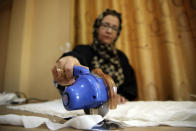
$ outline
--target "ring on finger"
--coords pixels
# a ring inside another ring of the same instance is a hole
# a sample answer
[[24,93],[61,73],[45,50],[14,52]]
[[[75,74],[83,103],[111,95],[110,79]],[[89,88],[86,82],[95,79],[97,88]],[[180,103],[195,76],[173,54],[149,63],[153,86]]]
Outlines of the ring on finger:
[[58,77],[61,77],[63,74],[63,69],[59,67],[57,67],[57,70],[56,68],[58,75]]

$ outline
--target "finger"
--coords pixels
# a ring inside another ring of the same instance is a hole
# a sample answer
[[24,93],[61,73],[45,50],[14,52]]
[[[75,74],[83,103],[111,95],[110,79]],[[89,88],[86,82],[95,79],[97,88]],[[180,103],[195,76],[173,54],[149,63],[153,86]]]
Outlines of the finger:
[[111,100],[111,104],[110,109],[116,109],[117,107],[117,99],[116,98],[118,97],[114,97],[109,100]]
[[118,94],[117,96],[117,103],[118,105],[120,103],[120,99]]
[[116,109],[117,105],[116,102],[115,97],[111,98],[109,100],[109,108],[112,109]]
[[79,66],[83,67],[87,69],[89,69],[89,67],[85,66],[79,64]]
[[62,84],[65,85],[73,84],[75,81],[73,74],[73,69],[74,65],[80,65],[79,61],[75,58],[71,56],[65,56],[67,57],[62,57],[62,58],[58,60],[55,67],[56,67],[56,71],[54,68],[53,71],[53,76],[54,76],[56,81],[60,84],[60,82],[62,86]]
[[119,104],[123,104],[127,102],[128,100],[124,97],[119,95],[119,99],[120,97],[119,101],[120,99]]
[[67,84],[65,85],[72,85],[75,81],[75,79],[71,79],[65,83]]
[[65,77],[65,79],[69,80],[74,79],[73,72],[73,70],[75,65],[80,66],[81,66],[88,69],[88,67],[84,66],[83,66],[77,61],[76,61],[69,63],[65,63],[63,66]]
[[63,86],[70,84],[72,84],[74,80],[70,81],[71,80],[66,79],[64,71],[62,68],[63,67],[59,67],[61,66],[59,63],[57,64],[56,65],[53,69],[53,73],[55,77],[53,78],[57,81],[56,82]]
[[64,86],[65,86],[65,84],[67,80],[62,77],[64,76],[60,76],[59,78],[59,75],[56,79],[56,82],[61,85]]
[[113,103],[113,99],[109,99],[109,107],[110,109],[114,109]]
[[125,98],[121,96],[122,98],[122,102],[123,104],[127,102],[128,100]]
[[65,76],[64,74],[65,79],[70,80],[74,78],[73,73],[73,66],[69,66],[65,65],[64,68],[64,72]]
[[51,69],[52,73],[54,79],[57,75],[56,69],[55,66]]
[[75,81],[75,79],[67,80],[61,78],[63,77],[59,78],[56,80],[57,83],[63,86],[65,86],[72,85]]
[[57,69],[56,71],[56,67],[55,65],[52,69],[52,73],[54,81],[55,80],[57,80],[58,74]]
[[62,65],[63,67],[63,65],[61,61],[59,61],[57,62],[55,68],[56,66],[57,77],[59,78],[63,76],[63,72],[64,72]]

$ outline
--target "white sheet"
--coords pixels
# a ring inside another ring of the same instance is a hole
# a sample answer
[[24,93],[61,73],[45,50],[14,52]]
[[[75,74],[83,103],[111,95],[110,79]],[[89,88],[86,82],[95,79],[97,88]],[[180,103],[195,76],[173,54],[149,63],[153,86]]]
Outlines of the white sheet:
[[14,125],[23,126],[26,128],[34,128],[38,127],[43,124],[46,124],[47,128],[51,130],[56,130],[67,127],[72,127],[78,129],[83,129],[88,130],[92,129],[95,125],[103,120],[103,118],[99,115],[84,115],[75,117],[69,120],[63,124],[57,123],[51,121],[47,118],[40,117],[34,116],[26,116],[20,115],[11,114],[7,115],[0,115],[0,122],[1,124],[5,124]]
[[[129,127],[135,126],[140,127],[152,126],[165,125],[180,127],[196,127],[196,102],[186,101],[176,102],[178,101],[164,101],[166,102],[160,101],[138,101],[136,102],[128,102],[125,104],[119,105],[117,109],[114,110],[110,110],[108,114],[105,117],[105,118],[120,122]],[[13,109],[23,110],[32,112],[46,114],[61,117],[63,118],[73,116],[84,115],[83,110],[71,111],[66,111],[64,108],[61,100],[55,100],[49,102],[34,104],[29,104],[18,106],[8,106],[8,108]]]

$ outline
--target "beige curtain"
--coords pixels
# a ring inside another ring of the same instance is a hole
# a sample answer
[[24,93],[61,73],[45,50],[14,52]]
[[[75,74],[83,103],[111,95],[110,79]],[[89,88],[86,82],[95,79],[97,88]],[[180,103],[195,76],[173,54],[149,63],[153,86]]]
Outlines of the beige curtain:
[[195,100],[196,90],[196,16],[196,0],[75,0],[73,3],[72,33],[71,42],[75,44],[88,44],[92,42],[92,28],[95,18],[103,11],[107,8],[114,9],[122,13],[123,21],[123,29],[120,37],[117,42],[116,46],[128,56],[129,60],[135,71],[138,85],[138,95],[139,100]]

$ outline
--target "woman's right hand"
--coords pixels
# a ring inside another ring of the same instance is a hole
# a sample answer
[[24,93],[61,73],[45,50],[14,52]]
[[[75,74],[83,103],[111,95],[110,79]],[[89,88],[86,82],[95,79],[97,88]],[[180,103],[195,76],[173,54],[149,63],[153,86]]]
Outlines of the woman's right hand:
[[71,56],[65,56],[58,60],[54,67],[52,68],[52,72],[54,80],[56,80],[56,82],[62,86],[70,85],[74,83],[75,81],[73,74],[73,69],[74,65],[80,65],[81,67],[80,63],[75,57]]

